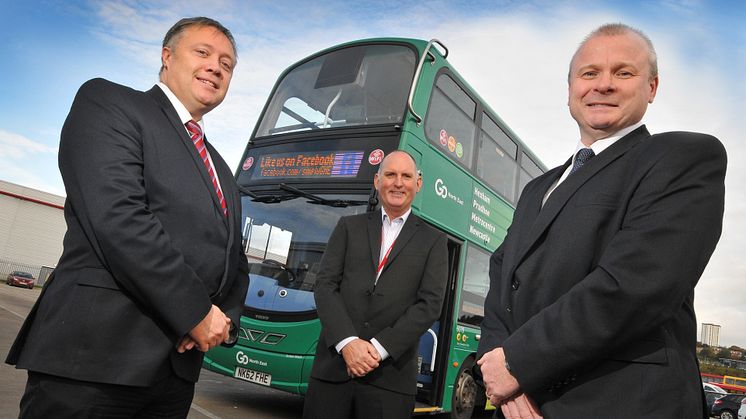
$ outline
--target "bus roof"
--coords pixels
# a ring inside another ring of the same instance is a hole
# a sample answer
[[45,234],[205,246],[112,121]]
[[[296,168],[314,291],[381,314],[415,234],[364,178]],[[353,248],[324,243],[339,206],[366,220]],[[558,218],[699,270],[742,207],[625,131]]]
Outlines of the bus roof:
[[[332,46],[312,54],[294,63],[286,68],[278,78],[272,90],[273,94],[279,84],[290,71],[300,65],[315,58],[336,50],[347,47],[365,44],[404,44],[413,47],[417,52],[419,58],[427,47],[428,41],[413,38],[391,37],[380,37],[376,38],[368,38],[357,40],[353,40]],[[443,67],[447,67],[453,75],[457,77],[462,84],[484,105],[486,111],[494,118],[498,120],[502,127],[506,128],[510,137],[517,142],[521,144],[523,149],[529,156],[535,164],[540,167],[543,171],[547,171],[547,167],[534,153],[517,134],[484,99],[464,78],[450,63],[437,48],[431,48],[431,51],[435,53],[439,59],[445,61]],[[255,134],[259,124],[256,124],[253,135]]]

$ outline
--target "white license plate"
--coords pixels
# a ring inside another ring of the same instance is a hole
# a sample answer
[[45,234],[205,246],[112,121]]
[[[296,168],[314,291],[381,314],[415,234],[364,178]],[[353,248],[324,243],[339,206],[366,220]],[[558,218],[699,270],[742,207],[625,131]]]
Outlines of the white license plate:
[[271,374],[257,371],[240,367],[236,367],[234,374],[234,377],[240,379],[262,385],[266,386],[270,386],[271,380],[272,379]]

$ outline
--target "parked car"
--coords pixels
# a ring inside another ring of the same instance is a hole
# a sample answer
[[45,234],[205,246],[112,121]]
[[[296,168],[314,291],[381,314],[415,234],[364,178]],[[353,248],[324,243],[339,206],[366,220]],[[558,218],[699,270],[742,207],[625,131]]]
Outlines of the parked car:
[[738,411],[738,419],[746,419],[746,398],[743,400],[742,400],[740,409]]
[[711,411],[711,415],[719,419],[736,419],[739,408],[746,395],[742,394],[728,394],[714,401]]
[[6,284],[15,286],[24,287],[31,289],[33,288],[35,283],[35,279],[32,274],[26,272],[18,271],[14,271],[9,274],[6,280]]
[[713,405],[716,400],[722,397],[728,393],[725,390],[715,384],[702,382],[703,388],[705,393],[707,406],[707,411],[712,411]]

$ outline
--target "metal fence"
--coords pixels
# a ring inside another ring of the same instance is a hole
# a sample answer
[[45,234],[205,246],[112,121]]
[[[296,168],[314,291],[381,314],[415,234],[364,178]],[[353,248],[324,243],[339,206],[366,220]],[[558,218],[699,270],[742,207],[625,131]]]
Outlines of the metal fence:
[[18,271],[27,272],[34,276],[36,285],[43,286],[54,268],[52,267],[36,265],[32,265],[15,262],[4,259],[0,259],[0,281],[4,281],[11,272]]

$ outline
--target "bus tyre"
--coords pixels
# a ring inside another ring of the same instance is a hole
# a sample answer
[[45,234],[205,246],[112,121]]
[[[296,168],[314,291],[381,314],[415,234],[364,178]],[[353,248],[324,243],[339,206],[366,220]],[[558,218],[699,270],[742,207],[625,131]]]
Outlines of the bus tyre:
[[472,373],[472,369],[475,363],[474,358],[468,357],[462,364],[455,381],[452,402],[452,410],[451,419],[467,419],[471,418],[476,406],[484,406],[486,402],[486,398],[484,392],[474,379]]

